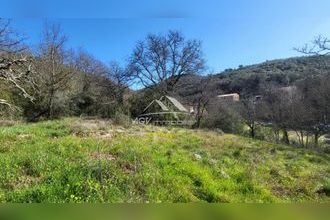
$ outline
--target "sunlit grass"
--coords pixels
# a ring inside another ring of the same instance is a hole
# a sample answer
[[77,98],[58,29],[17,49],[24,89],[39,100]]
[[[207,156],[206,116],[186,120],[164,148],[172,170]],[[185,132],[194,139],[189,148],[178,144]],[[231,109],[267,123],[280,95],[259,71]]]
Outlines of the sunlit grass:
[[93,120],[66,119],[62,120],[32,124],[20,124],[9,127],[0,127],[0,202],[194,202],[294,202],[313,201],[322,202],[329,201],[329,190],[330,168],[329,156],[307,150],[255,140],[230,134],[220,135],[216,132],[173,128],[146,126],[134,126],[127,128],[116,126],[107,121]]

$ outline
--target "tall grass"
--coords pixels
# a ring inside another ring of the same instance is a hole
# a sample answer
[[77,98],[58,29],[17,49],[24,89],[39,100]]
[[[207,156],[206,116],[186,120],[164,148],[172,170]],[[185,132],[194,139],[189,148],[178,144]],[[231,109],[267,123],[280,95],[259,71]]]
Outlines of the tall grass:
[[330,169],[328,156],[307,150],[294,148],[227,134],[221,136],[214,132],[150,126],[132,126],[124,128],[106,121],[72,119],[0,127],[0,202],[144,202],[294,202],[314,201],[319,202],[329,201],[329,189]]

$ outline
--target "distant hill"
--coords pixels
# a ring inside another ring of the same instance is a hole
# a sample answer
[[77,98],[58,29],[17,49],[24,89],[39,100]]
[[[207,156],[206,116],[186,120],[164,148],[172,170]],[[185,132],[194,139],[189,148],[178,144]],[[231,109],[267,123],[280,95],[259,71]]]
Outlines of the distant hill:
[[[257,94],[262,86],[269,83],[281,86],[287,86],[292,85],[301,80],[310,77],[322,74],[330,74],[330,56],[322,57],[311,56],[299,57],[268,61],[258,64],[246,66],[242,66],[237,69],[228,69],[220,73],[210,76],[210,84],[208,88],[218,91],[218,93],[228,93],[237,92],[244,95]],[[193,87],[195,86],[188,83],[193,82],[198,83],[198,79],[202,76],[196,76],[188,75],[182,78],[181,78],[176,89],[178,93],[189,88]]]

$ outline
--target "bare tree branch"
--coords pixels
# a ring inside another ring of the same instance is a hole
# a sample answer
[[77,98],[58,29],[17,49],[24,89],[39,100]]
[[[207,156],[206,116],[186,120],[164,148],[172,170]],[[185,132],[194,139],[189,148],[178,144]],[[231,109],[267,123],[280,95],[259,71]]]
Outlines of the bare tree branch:
[[[10,28],[10,20],[0,18],[0,80],[11,85],[19,91],[20,91],[23,96],[31,101],[33,100],[33,97],[30,95],[25,87],[29,83],[33,81],[30,75],[31,71],[31,63],[27,56],[20,55],[18,54],[27,48],[22,44],[23,38],[21,37],[15,32]],[[19,109],[11,103],[4,99],[0,99],[0,105],[8,106],[11,110],[16,111]]]
[[199,74],[204,68],[204,61],[202,57],[201,42],[194,40],[186,40],[179,31],[170,31],[165,35],[149,35],[144,42],[138,42],[134,51],[130,59],[130,70],[135,78],[139,80],[144,87],[155,86],[162,87],[161,90],[166,93],[171,91],[182,75],[191,73],[192,74]]
[[329,39],[326,37],[320,35],[316,37],[315,38],[310,45],[307,44],[300,48],[294,48],[296,51],[307,55],[324,56],[330,55],[330,39]]

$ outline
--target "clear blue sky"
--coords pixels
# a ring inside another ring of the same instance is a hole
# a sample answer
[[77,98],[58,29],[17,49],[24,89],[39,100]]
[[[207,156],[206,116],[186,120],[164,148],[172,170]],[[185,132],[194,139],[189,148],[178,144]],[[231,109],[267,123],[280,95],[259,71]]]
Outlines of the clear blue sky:
[[39,42],[43,24],[43,18],[47,18],[51,21],[59,22],[69,39],[68,46],[75,48],[82,47],[103,61],[117,60],[122,63],[128,57],[137,41],[142,39],[149,33],[161,33],[171,29],[181,30],[187,38],[196,38],[202,40],[205,57],[211,71],[219,72],[227,68],[236,68],[239,64],[248,65],[274,59],[300,55],[291,49],[312,40],[314,36],[321,34],[330,37],[330,0],[234,0],[230,1],[212,0],[197,1],[179,0],[156,1],[140,0],[98,1],[100,0],[86,1],[77,0],[71,1],[42,1],[38,0],[20,1],[6,1],[0,0],[1,5],[0,12],[0,17],[13,18],[13,25],[18,31],[22,31],[29,37],[28,42],[34,44]]

